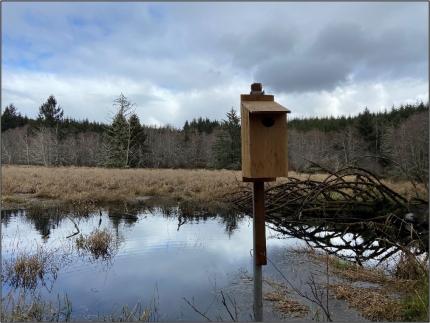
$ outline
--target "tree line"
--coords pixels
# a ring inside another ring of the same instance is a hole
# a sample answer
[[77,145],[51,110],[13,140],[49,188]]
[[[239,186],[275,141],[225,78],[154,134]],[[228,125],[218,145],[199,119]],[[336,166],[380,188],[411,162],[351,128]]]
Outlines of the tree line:
[[[223,120],[211,120],[199,117],[185,123],[181,129],[169,125],[160,127],[141,124],[134,104],[122,93],[114,100],[115,114],[109,124],[64,118],[64,110],[51,95],[39,108],[38,118],[33,119],[21,115],[13,104],[4,107],[1,118],[2,140],[2,164],[13,164],[59,166],[63,165],[116,167],[120,168],[139,167],[162,168],[210,168],[241,169],[240,117],[232,107]],[[428,182],[428,132],[429,128],[428,103],[419,102],[393,107],[388,111],[373,113],[366,108],[356,116],[342,117],[292,119],[288,121],[288,148],[290,170],[305,172],[313,171],[314,163],[333,170],[350,165],[363,167],[383,176],[404,178],[409,177],[421,182]]]

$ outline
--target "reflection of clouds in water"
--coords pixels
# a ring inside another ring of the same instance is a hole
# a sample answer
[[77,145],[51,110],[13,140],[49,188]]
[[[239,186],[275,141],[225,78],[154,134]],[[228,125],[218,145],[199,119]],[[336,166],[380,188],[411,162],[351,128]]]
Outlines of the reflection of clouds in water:
[[[154,213],[148,213],[140,214],[138,224],[127,225],[119,220],[118,231],[124,243],[120,247],[119,255],[144,253],[153,250],[177,250],[187,248],[204,248],[208,251],[223,253],[224,255],[239,256],[243,254],[249,257],[249,251],[252,247],[252,219],[238,219],[238,229],[233,230],[230,237],[225,232],[224,224],[219,218],[188,222],[181,226],[178,232],[178,219],[174,217],[162,217],[158,212],[162,211],[157,209]],[[12,217],[7,228],[6,232],[3,236],[3,248],[18,240],[20,247],[27,249],[34,245],[35,241],[40,241],[40,234],[30,221],[24,221],[25,215],[21,214],[17,217]],[[94,228],[107,229],[112,229],[112,217],[108,217],[108,212],[102,211],[102,220],[99,227],[99,216],[97,212],[86,218],[76,219],[81,235],[89,234]],[[50,232],[50,237],[46,241],[46,245],[57,246],[64,242],[64,238],[76,230],[73,223],[66,218]],[[296,245],[301,239],[270,239],[277,234],[269,228],[266,228],[267,246],[285,246]]]
[[286,236],[272,237],[272,238],[267,234],[269,230],[266,227],[267,248],[274,247],[281,247],[289,249],[294,249],[307,246],[306,242],[303,240],[293,237]]
[[[55,284],[53,294],[66,290],[78,314],[97,308],[101,312],[109,312],[113,307],[128,304],[133,307],[139,299],[144,303],[149,303],[153,296],[154,286],[158,285],[160,300],[160,311],[167,314],[169,319],[175,319],[178,312],[190,310],[179,301],[184,297],[198,299],[202,308],[209,305],[214,285],[219,288],[230,283],[232,273],[241,268],[245,271],[252,272],[252,260],[250,253],[252,247],[252,218],[237,219],[237,228],[228,233],[226,226],[232,224],[227,218],[217,217],[209,217],[205,220],[192,218],[178,228],[178,216],[162,216],[162,209],[155,209],[150,212],[142,212],[128,221],[122,212],[103,211],[101,217],[98,212],[87,217],[75,219],[82,234],[88,234],[96,228],[114,230],[122,239],[119,249],[108,268],[97,262],[91,264],[79,258],[62,270]],[[36,229],[33,222],[25,220],[24,215],[9,217],[7,226],[2,225],[4,242],[19,241],[21,248],[30,248],[34,243],[43,241],[39,230]],[[306,246],[306,242],[302,239],[281,234],[266,227],[267,249],[269,256],[280,250],[289,250]],[[56,246],[67,241],[75,241],[64,237],[75,231],[74,224],[66,218],[50,231],[50,238],[45,242],[47,246]],[[328,237],[335,231],[324,231],[316,233],[321,237]],[[337,245],[342,242],[339,236],[328,241]],[[354,235],[346,233],[342,237],[349,242]],[[347,256],[354,254],[349,250],[340,251]],[[305,226],[310,234],[315,227]]]
[[[128,252],[148,252],[154,249],[163,249],[201,248],[206,250],[206,252],[219,253],[231,257],[249,257],[249,252],[252,248],[252,226],[247,224],[247,219],[238,220],[239,224],[237,229],[233,231],[230,237],[226,234],[224,230],[220,230],[220,223],[211,219],[207,221],[199,221],[199,223],[187,222],[177,232],[177,219],[168,219],[155,216],[145,219],[145,225],[139,227],[134,229],[132,235],[127,235],[126,242],[122,249]],[[266,227],[267,246],[285,246],[283,247],[295,246],[305,244],[302,240],[294,238],[286,239],[270,239],[270,236],[279,235],[274,231]]]
[[[380,259],[382,259],[397,248],[393,247],[384,249],[377,240],[368,243],[368,247],[361,246],[367,242],[360,236],[358,236],[351,233],[344,233],[346,234],[331,238],[326,243],[322,243],[326,250],[346,259],[354,260],[357,256],[361,259],[363,264],[369,266],[375,266],[380,264]],[[383,267],[391,268],[397,264],[396,260],[401,250],[398,250],[381,263]],[[331,232],[327,231],[314,235],[320,238],[329,237]],[[377,256],[375,256],[375,249],[369,250],[364,249],[369,247],[380,248]],[[311,240],[309,244],[316,248],[320,248],[321,247]],[[351,245],[348,248],[345,241]]]
[[336,246],[336,245],[339,246],[345,245],[344,240],[343,242],[342,238],[346,241],[352,244],[350,245],[352,246],[356,246],[360,245],[365,241],[360,237],[358,237],[354,238],[354,235],[350,233],[346,233],[341,237],[335,237],[330,239],[330,243]]
[[[248,259],[252,248],[252,218],[237,219],[237,228],[226,234],[226,226],[230,224],[228,218],[216,217],[200,218],[185,218],[186,222],[178,228],[177,207],[160,207],[133,215],[133,221],[127,219],[123,212],[114,209],[103,211],[101,217],[97,211],[88,217],[75,219],[82,234],[89,234],[95,227],[113,229],[123,241],[116,257],[128,257],[157,252],[171,256],[174,253],[183,253],[187,250],[204,250],[204,256],[213,257],[218,254],[222,254],[226,259],[233,259],[240,258],[244,261]],[[14,239],[19,240],[20,248],[29,248],[40,240],[40,230],[36,230],[32,225],[35,220],[34,216],[26,221],[22,211],[18,216],[9,215],[4,226],[3,250],[7,256],[8,249],[7,245],[12,243]],[[328,249],[334,251],[333,247],[345,245],[344,239],[354,248],[364,242],[362,238],[351,233],[340,234],[332,230],[315,232],[315,227],[308,225],[303,225],[303,229],[308,233],[322,239],[323,244],[329,245]],[[271,247],[280,247],[295,248],[307,246],[303,239],[280,235],[276,232],[266,227],[267,246],[269,253]],[[55,228],[50,230],[50,237],[43,242],[49,246],[57,246],[64,242],[64,237],[75,231],[73,223],[65,217]],[[352,249],[338,250],[339,256],[354,257],[355,253]],[[167,212],[174,216],[163,216]],[[377,246],[376,240],[372,245]]]
[[[249,258],[249,251],[252,247],[252,228],[241,225],[236,229],[230,237],[226,234],[222,224],[218,223],[215,218],[207,221],[199,221],[198,224],[190,222],[184,223],[177,232],[177,218],[165,218],[157,216],[148,216],[139,226],[135,226],[131,232],[124,234],[125,238],[124,244],[121,248],[120,254],[133,255],[148,253],[157,258],[157,253],[168,254],[169,262],[177,264],[174,259],[177,255],[186,255],[190,258],[190,250],[195,254],[203,253],[198,257],[206,257],[210,259],[221,257],[228,261],[229,259],[234,262],[239,258],[244,259]],[[182,259],[178,259],[179,263]]]

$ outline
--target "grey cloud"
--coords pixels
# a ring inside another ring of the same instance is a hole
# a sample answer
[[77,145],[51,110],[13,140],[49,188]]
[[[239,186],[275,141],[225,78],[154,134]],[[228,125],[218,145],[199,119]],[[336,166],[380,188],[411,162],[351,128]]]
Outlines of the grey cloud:
[[268,61],[258,67],[255,76],[255,80],[260,80],[269,88],[281,92],[303,92],[308,91],[331,90],[336,86],[347,80],[350,69],[345,63],[336,59],[304,56],[305,57],[284,58],[279,58]]
[[428,36],[424,31],[409,31],[402,28],[393,28],[386,31],[373,40],[373,44],[366,60],[367,66],[366,77],[376,76],[378,74],[385,74],[389,77],[395,78],[400,77],[414,77],[422,79],[427,78],[427,68],[425,68],[428,63]]
[[362,27],[357,24],[351,23],[339,23],[337,24],[331,24],[324,28],[318,35],[316,40],[309,50],[308,55],[317,55],[318,52],[323,56],[334,56],[338,58],[359,59],[368,53],[372,47],[372,43]]
[[298,38],[294,31],[292,26],[283,26],[273,25],[271,26],[266,26],[261,29],[253,31],[252,28],[249,34],[243,35],[232,35],[224,36],[223,41],[226,45],[226,50],[231,51],[233,64],[242,68],[249,69],[268,59],[271,55],[276,54],[288,55],[295,48]]
[[425,37],[425,31],[408,30],[401,26],[380,31],[371,27],[366,29],[356,23],[340,23],[328,25],[319,32],[314,42],[306,48],[301,48],[301,52],[297,53],[292,57],[287,53],[274,53],[275,57],[264,62],[256,68],[255,79],[260,79],[270,86],[279,91],[287,92],[302,92],[320,90],[332,90],[335,86],[344,84],[349,81],[352,76],[356,81],[373,79],[380,80],[396,78],[426,78],[426,70],[428,53],[427,48],[428,44]]

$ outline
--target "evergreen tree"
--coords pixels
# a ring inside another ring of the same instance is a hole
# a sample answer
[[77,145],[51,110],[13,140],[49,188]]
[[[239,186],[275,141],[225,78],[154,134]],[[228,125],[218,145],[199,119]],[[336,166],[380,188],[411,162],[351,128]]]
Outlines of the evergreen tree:
[[58,108],[57,106],[57,102],[54,96],[52,94],[47,100],[47,101],[40,106],[39,111],[38,120],[42,121],[45,124],[50,127],[53,127],[59,124],[63,119],[63,115],[64,113],[62,108],[58,105]]
[[357,130],[358,130],[360,134],[366,142],[370,142],[374,141],[375,137],[374,129],[372,125],[373,118],[374,118],[372,114],[370,112],[367,107],[366,107],[363,113],[360,113],[357,119]]
[[217,136],[216,141],[214,146],[215,162],[215,167],[220,168],[236,169],[240,169],[241,165],[241,133],[240,118],[237,114],[233,107],[227,114],[227,120],[223,121],[221,128]]
[[186,121],[183,127],[183,131],[187,132],[188,131],[189,131],[190,126],[188,121],[186,119]]
[[192,118],[194,119],[190,122],[186,121],[183,127],[183,130],[187,136],[189,134],[192,132],[199,133],[205,133],[209,134],[213,132],[214,129],[220,126],[219,122],[216,120],[212,121],[207,118],[204,119],[200,117],[198,119]]
[[117,112],[106,134],[106,166],[111,167],[129,167],[129,157],[131,141],[131,130],[129,122],[127,121],[127,117],[134,105],[121,93],[119,97],[114,100],[114,105],[117,109]]
[[188,121],[187,119],[183,127],[183,131],[185,136],[184,137],[184,141],[187,142],[189,141],[190,126]]
[[221,128],[216,135],[216,140],[213,147],[214,161],[214,168],[230,168],[231,160],[231,152],[229,148],[231,145],[231,139],[228,133],[225,129]]
[[54,96],[50,95],[45,103],[44,103],[39,107],[39,111],[38,120],[42,125],[42,127],[37,127],[36,131],[42,133],[46,130],[43,127],[54,128],[54,141],[51,145],[53,150],[53,157],[54,155],[53,164],[58,166],[61,162],[60,157],[60,149],[59,144],[60,140],[64,137],[64,132],[60,130],[59,126],[63,121],[63,117],[64,113],[62,108],[58,105],[57,107],[57,102]]
[[231,167],[235,169],[240,169],[241,165],[241,133],[240,118],[233,108],[227,113],[227,123],[226,121],[225,126],[228,132],[231,139],[230,147],[231,163]]
[[1,119],[1,130],[2,132],[8,129],[24,126],[28,121],[28,117],[23,117],[19,112],[18,114],[16,107],[12,104],[8,105],[10,106],[6,106],[2,114]]
[[137,167],[141,166],[141,162],[143,159],[143,154],[149,152],[146,143],[145,145],[146,137],[143,127],[141,126],[139,118],[136,114],[132,114],[129,120],[130,135],[130,139],[129,158],[128,157],[130,167]]
[[[357,118],[357,129],[359,133],[366,143],[367,145],[366,149],[372,154],[376,156],[381,156],[381,142],[383,134],[383,127],[384,129],[383,120],[383,114],[370,113],[366,106],[363,113],[359,114]],[[381,166],[385,167],[387,163],[385,159],[378,159],[378,162]]]

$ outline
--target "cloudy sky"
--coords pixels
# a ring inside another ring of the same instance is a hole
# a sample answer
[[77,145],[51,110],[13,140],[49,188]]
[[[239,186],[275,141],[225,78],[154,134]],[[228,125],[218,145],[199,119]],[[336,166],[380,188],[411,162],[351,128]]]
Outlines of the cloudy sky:
[[136,111],[144,123],[182,126],[185,120],[200,116],[220,120],[231,107],[239,108],[239,94],[248,92],[251,82],[262,82],[267,93],[275,94],[275,100],[291,109],[293,117],[341,115],[355,115],[366,107],[375,112],[396,104],[428,100],[428,3],[222,3],[96,3],[2,3],[2,108],[13,102],[20,112],[33,117],[37,115],[38,108],[50,94],[54,94],[68,117],[106,122],[113,113],[112,100],[122,92],[136,105]]

